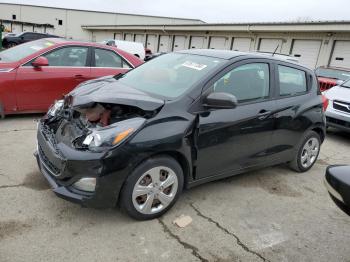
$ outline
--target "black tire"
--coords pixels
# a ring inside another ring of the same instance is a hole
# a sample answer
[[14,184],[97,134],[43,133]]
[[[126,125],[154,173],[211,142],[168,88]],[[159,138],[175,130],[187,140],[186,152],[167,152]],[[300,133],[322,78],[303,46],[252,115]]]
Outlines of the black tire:
[[[297,147],[296,152],[294,158],[290,163],[289,161],[289,167],[293,170],[297,172],[305,172],[312,168],[312,166],[316,163],[320,150],[321,144],[321,140],[319,134],[313,131],[308,131],[310,132],[305,133],[301,141]],[[318,143],[318,151],[315,159],[310,166],[306,167],[303,166],[301,162],[302,162],[301,157],[302,157],[303,149],[305,145],[311,138],[313,138],[317,139]]]
[[9,42],[8,44],[7,42],[6,48],[11,48],[17,45],[17,44],[13,42]]
[[[121,209],[127,213],[128,215],[137,220],[147,220],[156,218],[161,216],[165,213],[174,205],[182,191],[184,180],[183,171],[179,163],[174,159],[170,157],[166,156],[155,156],[157,157],[150,158],[146,160],[136,167],[132,173],[128,177],[125,182],[121,191],[120,199],[120,203]],[[177,178],[178,185],[177,190],[175,196],[167,207],[156,213],[150,214],[144,214],[138,211],[135,207],[133,201],[133,191],[136,184],[142,176],[153,168],[162,166],[171,169],[175,174]]]

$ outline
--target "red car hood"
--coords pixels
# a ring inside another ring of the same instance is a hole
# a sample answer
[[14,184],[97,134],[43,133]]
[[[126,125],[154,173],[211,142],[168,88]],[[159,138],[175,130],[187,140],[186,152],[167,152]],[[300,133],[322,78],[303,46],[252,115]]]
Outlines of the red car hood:
[[0,62],[0,69],[9,69],[13,68],[12,69],[16,68],[18,64],[17,62],[7,63],[1,62],[1,59]]

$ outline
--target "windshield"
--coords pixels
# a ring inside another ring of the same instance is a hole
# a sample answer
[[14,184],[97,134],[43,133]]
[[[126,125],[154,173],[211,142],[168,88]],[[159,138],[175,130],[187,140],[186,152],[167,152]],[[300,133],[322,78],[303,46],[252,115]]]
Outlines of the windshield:
[[350,72],[348,71],[341,70],[335,69],[331,69],[320,68],[316,69],[316,75],[319,77],[323,77],[337,79],[345,81],[346,80],[350,78]]
[[350,80],[347,81],[340,85],[343,87],[350,88]]
[[0,62],[15,62],[20,60],[41,50],[49,47],[53,45],[54,45],[54,43],[46,40],[40,39],[42,40],[38,40],[22,44],[8,49],[1,52],[0,53]]
[[170,99],[173,99],[180,96],[188,90],[197,82],[212,70],[226,61],[221,59],[210,57],[196,55],[175,53],[170,54],[166,54],[148,62],[124,75],[119,81],[129,86],[142,91]]

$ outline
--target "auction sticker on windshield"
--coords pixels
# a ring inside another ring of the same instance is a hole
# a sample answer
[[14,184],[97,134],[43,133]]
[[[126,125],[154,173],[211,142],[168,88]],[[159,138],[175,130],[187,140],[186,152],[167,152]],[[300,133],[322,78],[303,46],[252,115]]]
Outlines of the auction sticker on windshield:
[[200,71],[206,68],[207,66],[207,65],[195,63],[196,62],[187,61],[183,63],[182,66],[193,69]]

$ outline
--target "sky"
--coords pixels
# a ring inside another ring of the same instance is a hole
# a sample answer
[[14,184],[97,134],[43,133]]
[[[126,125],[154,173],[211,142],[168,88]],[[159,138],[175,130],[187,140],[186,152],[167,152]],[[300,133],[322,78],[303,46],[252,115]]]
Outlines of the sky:
[[212,23],[229,22],[265,22],[319,20],[350,20],[350,15],[349,10],[350,4],[350,0],[201,0],[203,1],[189,0],[0,0],[0,3],[9,3],[28,4],[90,10],[114,12],[152,15],[193,18],[200,19],[206,22]]

